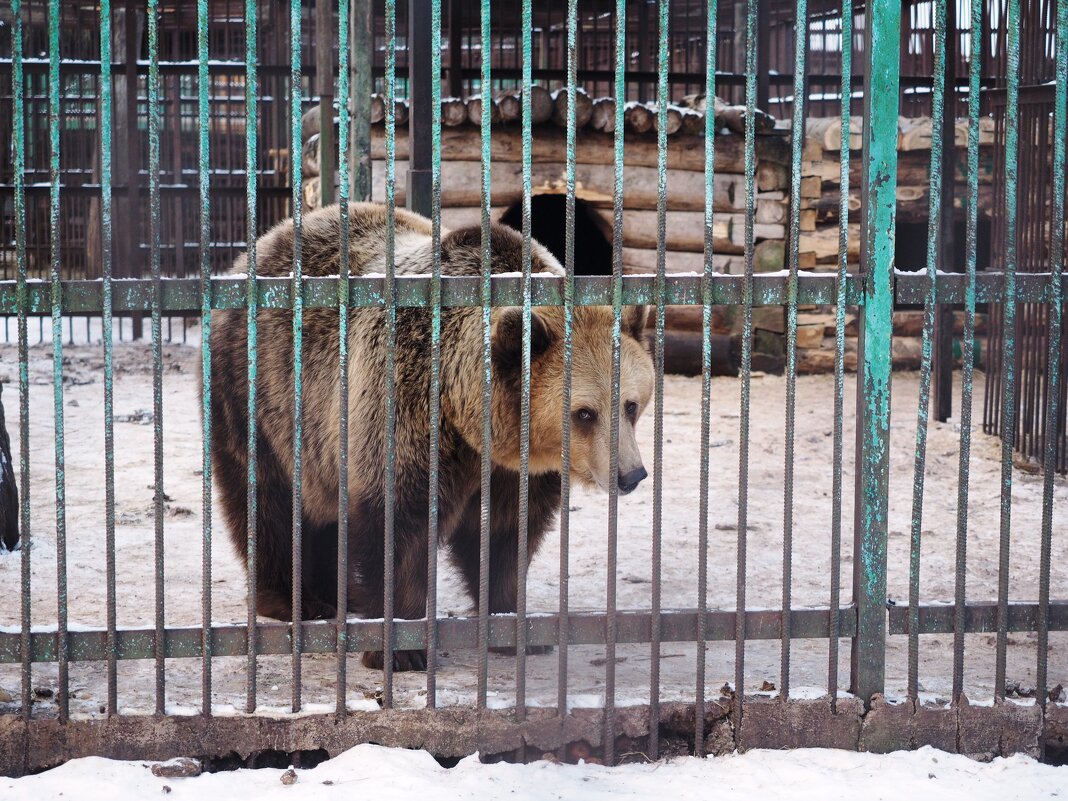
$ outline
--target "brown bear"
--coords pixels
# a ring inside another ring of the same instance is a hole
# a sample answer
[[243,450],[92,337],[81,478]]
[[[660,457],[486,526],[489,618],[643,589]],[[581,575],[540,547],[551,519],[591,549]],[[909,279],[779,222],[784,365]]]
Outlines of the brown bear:
[[[576,307],[573,319],[571,474],[577,481],[606,490],[611,480],[628,493],[646,476],[633,429],[652,392],[654,367],[642,340],[646,308],[624,307],[621,364],[618,476],[608,476],[612,385],[612,309],[603,307]],[[303,340],[302,619],[331,618],[336,614],[339,445],[339,316],[335,308],[309,308],[304,311]],[[257,610],[263,616],[291,620],[294,362],[292,312],[263,308],[258,313],[257,431]],[[385,460],[385,311],[361,306],[350,316],[348,610],[372,619],[383,615]],[[483,326],[480,306],[442,309],[439,533],[473,600],[478,598],[482,413]],[[424,617],[426,604],[429,458],[430,312],[426,307],[396,309],[395,554],[395,615],[406,620]],[[522,321],[521,308],[492,309],[492,500],[489,580],[491,613],[516,611]],[[219,310],[212,316],[212,453],[215,481],[231,538],[241,559],[247,553],[247,339],[245,310]],[[528,544],[532,557],[559,511],[562,435],[563,309],[537,306],[532,315]],[[387,209],[376,204],[350,205],[350,269],[353,276],[385,272]],[[336,204],[305,216],[301,257],[305,276],[332,276],[339,272],[340,214]],[[395,262],[397,275],[429,274],[432,261],[431,222],[421,216],[397,209]],[[440,249],[443,276],[481,275],[481,230],[475,227],[442,233]],[[294,224],[287,219],[257,240],[257,269],[259,276],[287,276],[293,269]],[[495,224],[490,231],[493,274],[522,269],[522,237],[511,228]],[[532,272],[564,274],[557,260],[538,243],[532,242]],[[425,669],[425,651],[397,651],[394,669]],[[381,666],[382,652],[363,654],[366,666]],[[235,261],[234,272],[246,271],[245,255]]]

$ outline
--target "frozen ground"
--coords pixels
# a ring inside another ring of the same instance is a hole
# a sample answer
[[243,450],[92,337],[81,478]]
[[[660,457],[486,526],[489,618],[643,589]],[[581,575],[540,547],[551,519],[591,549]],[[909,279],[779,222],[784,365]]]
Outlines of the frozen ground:
[[[105,626],[102,349],[81,345],[64,350],[69,604],[72,626]],[[121,627],[152,627],[153,493],[151,366],[147,344],[119,343],[115,357],[118,620]],[[201,624],[201,448],[198,391],[199,349],[175,344],[164,347],[164,396],[166,620],[169,626]],[[832,377],[819,375],[798,380],[792,604],[825,607],[830,595]],[[696,606],[699,463],[700,379],[668,377],[665,382],[663,605],[666,609]],[[760,375],[753,379],[747,586],[748,608],[780,607],[782,601],[783,442],[785,379]],[[55,495],[50,345],[31,348],[32,592],[34,625],[54,626],[56,613]],[[709,602],[714,609],[733,609],[735,601],[738,481],[739,382],[716,378],[712,388]],[[923,526],[922,599],[945,602],[953,599],[959,430],[953,422],[930,426]],[[890,498],[889,589],[891,599],[907,601],[917,374],[894,375]],[[999,446],[976,427],[972,438],[967,584],[969,601],[994,600],[997,586]],[[604,609],[607,498],[579,490],[571,498],[570,604],[573,611]],[[651,604],[652,479],[619,503],[618,608],[643,610]],[[1041,476],[1014,470],[1010,597],[1023,602],[1037,599]],[[216,622],[243,622],[245,617],[244,577],[216,514],[211,594]],[[574,705],[598,705],[603,694],[604,648],[576,647],[570,651],[569,691]],[[533,561],[529,585],[528,611],[555,612],[558,594],[558,544],[552,536]],[[617,649],[617,697],[621,704],[648,700],[649,647],[625,645]],[[661,654],[662,697],[686,700],[694,692],[695,646],[667,643]],[[794,641],[791,680],[798,691],[817,694],[827,687],[827,641]],[[949,693],[951,635],[930,635],[921,640],[920,680],[923,690],[935,698]],[[456,651],[440,657],[439,703],[465,703],[473,696],[476,654]],[[1055,489],[1052,598],[1068,598],[1068,487],[1059,477]],[[967,637],[966,691],[974,699],[990,698],[994,672],[993,634]],[[167,704],[175,712],[200,706],[200,661],[175,659],[167,664]],[[103,665],[84,663],[71,666],[72,712],[96,715],[105,696]],[[147,711],[152,707],[152,663],[122,662],[119,673],[120,710]],[[853,421],[847,413],[841,601],[851,596]],[[770,640],[747,645],[746,690],[779,683],[780,645]],[[286,708],[290,700],[289,657],[261,658],[260,701],[266,707]],[[304,700],[313,705],[334,700],[335,658],[329,655],[304,658]],[[244,658],[219,658],[214,664],[214,705],[244,705]],[[527,694],[532,703],[555,704],[557,658],[552,654],[528,659]],[[1031,634],[1010,636],[1007,678],[1026,687],[1034,684],[1037,639]],[[19,626],[20,553],[0,554],[0,586],[10,601],[0,609],[0,626]],[[13,446],[19,448],[16,349],[0,344],[0,376]],[[490,665],[490,704],[505,707],[514,699],[514,660],[493,656]],[[711,689],[733,680],[733,642],[708,644],[707,681]],[[441,615],[468,615],[468,602],[444,565],[438,602]],[[888,652],[888,690],[902,693],[906,674],[906,638],[894,637]],[[1050,637],[1050,684],[1068,683],[1068,636],[1060,632]],[[382,678],[350,660],[350,702],[372,697]],[[400,707],[425,704],[423,674],[397,675],[395,693]],[[653,469],[653,409],[638,424],[646,465]],[[0,688],[18,698],[19,666],[0,664]],[[55,665],[34,665],[34,686],[54,686]],[[848,641],[841,642],[841,690],[848,678]],[[977,373],[976,418],[981,416],[983,375]],[[848,377],[845,398],[853,399],[854,381]]]
[[90,801],[142,801],[147,798],[250,800],[373,797],[382,801],[505,798],[534,801],[581,798],[587,801],[624,797],[655,799],[704,798],[731,799],[851,801],[857,798],[912,801],[1023,801],[1064,797],[1068,790],[1068,767],[1051,767],[1019,755],[981,763],[930,748],[880,755],[817,749],[789,751],[754,751],[709,759],[681,758],[664,762],[606,768],[594,765],[558,765],[544,761],[525,765],[480,763],[474,756],[447,770],[423,751],[394,750],[363,744],[309,770],[296,771],[292,784],[283,784],[281,769],[244,770],[173,779],[153,777],[148,763],[111,761],[99,758],[78,759],[44,773],[15,780],[0,779],[0,794],[11,801],[66,797]]

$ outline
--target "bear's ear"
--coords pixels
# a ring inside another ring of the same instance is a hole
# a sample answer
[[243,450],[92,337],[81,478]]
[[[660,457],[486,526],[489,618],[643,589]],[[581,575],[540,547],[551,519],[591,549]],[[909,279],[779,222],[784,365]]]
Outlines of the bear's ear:
[[624,332],[628,333],[640,343],[644,342],[644,333],[647,323],[649,307],[644,305],[640,306],[629,306],[624,308],[622,318],[622,328]]
[[[505,374],[512,373],[518,374],[522,364],[523,342],[523,309],[516,307],[503,310],[494,325],[492,336],[492,357],[497,368]],[[552,343],[552,335],[542,318],[537,313],[531,312],[531,360],[535,359],[546,351]]]

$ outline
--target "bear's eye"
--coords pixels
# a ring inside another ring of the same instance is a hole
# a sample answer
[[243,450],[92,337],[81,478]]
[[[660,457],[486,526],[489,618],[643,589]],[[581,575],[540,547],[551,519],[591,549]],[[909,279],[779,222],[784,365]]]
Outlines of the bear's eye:
[[626,403],[625,408],[626,415],[631,422],[635,422],[638,412],[638,404],[634,401],[630,401]]
[[579,408],[574,414],[576,421],[581,424],[589,425],[595,422],[597,418],[597,413],[589,408]]

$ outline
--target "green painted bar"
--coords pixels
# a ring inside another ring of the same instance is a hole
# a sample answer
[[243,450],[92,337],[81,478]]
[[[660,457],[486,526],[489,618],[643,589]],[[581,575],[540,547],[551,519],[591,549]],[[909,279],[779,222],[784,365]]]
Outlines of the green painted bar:
[[860,434],[857,482],[854,570],[854,597],[858,612],[858,634],[852,646],[852,689],[867,705],[875,694],[883,692],[885,677],[887,518],[889,475],[892,309],[896,205],[899,62],[901,4],[883,3],[869,6],[865,26],[865,116],[862,196],[866,198],[862,228],[862,267],[865,272],[865,302],[862,315],[863,359],[858,378],[858,430]]
[[30,652],[31,648],[30,636],[32,591],[31,554],[32,547],[30,501],[30,440],[27,311],[29,307],[27,281],[25,184],[25,105],[24,92],[22,10],[20,0],[12,0],[12,53],[14,189],[14,199],[17,275],[14,285],[14,307],[18,317],[19,409],[20,433],[20,539],[21,543],[20,574],[21,596],[21,706],[23,719],[29,720],[32,709],[32,678]]
[[[706,114],[704,132],[704,180],[704,268],[702,294],[702,369],[700,479],[697,595],[698,613],[696,640],[703,641],[706,635],[708,616],[708,548],[710,468],[712,354],[711,344],[712,322],[712,289],[714,274],[713,252],[714,194],[714,144],[716,129],[714,117]],[[706,17],[706,36],[705,91],[706,97],[716,97],[717,17],[717,4],[714,0],[708,5]],[[696,651],[695,720],[705,720],[706,670],[706,650],[699,647]],[[699,757],[704,755],[704,726],[696,726],[694,733],[694,752]]]
[[[292,290],[293,370],[294,404],[293,409],[293,437],[291,601],[294,629],[299,632],[302,606],[303,500],[302,494],[303,452],[303,294],[301,290],[303,275],[302,253],[303,223],[302,159],[294,157],[291,161],[292,179],[292,216],[294,224]],[[301,150],[302,88],[301,60],[302,0],[290,0],[290,147],[293,154]],[[295,713],[301,709],[301,639],[299,635],[292,638],[291,667],[291,709]],[[328,197],[327,188],[334,169],[324,160],[320,186],[324,198]],[[332,130],[332,121],[324,117],[323,131]]]
[[[613,144],[614,164],[611,302],[613,307],[612,362],[612,380],[609,476],[618,475],[620,379],[621,370],[622,306],[624,302],[623,256],[624,102],[626,95],[625,73],[628,61],[626,42],[626,0],[616,0],[614,28],[614,74],[615,122]],[[616,583],[618,523],[618,481],[609,481],[607,553],[606,558],[606,604],[605,635],[606,643],[603,741],[606,763],[614,764],[615,726],[615,660],[618,625],[616,602],[617,587]],[[584,282],[576,282],[576,295]]]
[[[479,300],[482,306],[482,366],[481,385],[482,453],[480,461],[480,565],[478,607],[478,672],[476,694],[476,709],[486,709],[488,686],[489,589],[489,560],[491,529],[491,474],[492,404],[491,385],[492,381],[491,318],[492,291],[490,227],[491,222],[491,107],[483,101],[480,131],[481,159],[481,201],[480,206],[481,262],[481,275],[479,281]],[[480,7],[480,44],[483,53],[492,53],[491,5],[490,0],[482,0]],[[491,85],[491,57],[481,58],[481,91],[486,92]],[[446,280],[444,289],[451,283]]]
[[[162,286],[160,253],[161,243],[160,165],[160,133],[162,110],[160,103],[159,68],[159,12],[158,0],[148,0],[148,46],[149,52],[148,105],[147,109],[149,150],[150,260],[152,290],[151,311],[151,347],[153,370],[154,536],[154,607],[157,639],[163,639],[165,630],[164,605],[165,594],[164,573],[164,492],[162,358]],[[155,710],[160,716],[166,712],[165,662],[163,654],[157,654],[155,669]]]
[[1064,224],[1065,217],[1066,165],[1065,141],[1068,136],[1068,3],[1060,2],[1057,12],[1056,54],[1056,82],[1053,129],[1053,171],[1052,230],[1050,254],[1052,272],[1049,312],[1049,335],[1047,395],[1040,556],[1036,696],[1040,705],[1045,708],[1047,703],[1048,653],[1048,621],[1053,520],[1054,464],[1057,450],[1056,437],[1060,411],[1061,353],[1064,295],[1060,290],[1065,257]]
[[[114,453],[113,387],[114,381],[113,358],[112,270],[112,147],[111,126],[105,125],[100,127],[101,143],[101,209],[102,243],[102,328],[104,363],[105,550],[106,598],[106,613],[108,633],[107,708],[110,715],[117,714],[117,658],[115,636],[117,621],[116,588]],[[112,120],[113,94],[111,80],[111,0],[102,0],[100,7],[100,56],[101,64],[100,91],[101,117],[107,120]]]
[[49,227],[50,257],[50,290],[52,333],[55,460],[57,619],[59,640],[57,705],[60,722],[66,722],[69,714],[69,658],[67,636],[68,605],[67,582],[64,422],[62,350],[62,312],[60,234],[60,187],[61,183],[60,132],[62,127],[60,70],[60,2],[51,0],[48,7],[49,68],[48,79],[50,204]]
[[[396,120],[395,116],[396,84],[396,0],[385,0],[385,71],[386,93],[385,137],[386,141],[385,189],[387,212],[386,275],[382,282],[383,289],[382,298],[385,309],[386,347],[384,409],[385,442],[393,442],[396,419],[395,394],[396,368],[395,364],[396,334],[396,278],[395,274],[396,236],[395,228],[396,212]],[[394,595],[393,591],[395,546],[395,449],[388,448],[385,461],[383,531],[384,544],[383,553],[383,605],[382,640],[385,645],[383,664],[383,708],[392,708],[393,661],[390,657],[396,644],[394,640]],[[352,283],[352,289],[359,294],[359,283]]]
[[[441,260],[441,80],[431,80],[431,208],[432,230],[431,325],[431,369],[429,397],[430,445],[428,472],[427,587],[426,615],[427,619],[427,643],[426,700],[427,708],[436,708],[436,661],[434,657],[437,651],[437,565],[438,561],[440,432],[441,398],[442,265]],[[441,76],[441,0],[432,0],[431,13],[431,39],[437,46],[432,47],[431,76]]]
[[[790,613],[792,593],[792,564],[794,513],[794,484],[797,378],[798,281],[800,234],[800,203],[791,203],[788,235],[789,271],[786,314],[786,382],[785,425],[782,599],[784,614],[781,648],[779,693],[783,700],[789,700],[791,652],[791,628]],[[795,25],[793,103],[791,129],[791,198],[801,198],[801,162],[805,133],[805,118],[807,102],[806,62],[809,34],[807,26]],[[797,0],[795,10],[797,19],[809,19],[807,0]]]
[[[338,309],[339,353],[338,364],[339,386],[338,409],[349,409],[349,347],[348,338],[350,291],[349,213],[351,152],[350,147],[350,118],[349,105],[351,101],[349,0],[338,0],[339,71],[338,82],[339,112],[339,217],[340,221],[339,276],[335,301]],[[335,713],[339,717],[347,714],[347,633],[349,497],[348,469],[349,455],[348,414],[339,415],[338,506],[338,542],[337,615],[335,626],[337,665],[336,676]],[[364,122],[357,121],[352,143],[357,159],[351,178],[360,199],[370,198],[370,130],[369,115]],[[352,10],[357,30],[352,43],[361,63],[365,68],[370,59],[369,27],[369,1],[354,0]],[[357,108],[365,111],[370,102],[370,69],[363,69],[364,77],[359,77],[361,68],[357,68],[357,83],[368,92],[366,101],[357,100]],[[360,165],[365,166],[361,178]]]
[[[953,679],[952,700],[956,704],[963,694],[964,651],[964,619],[966,599],[966,564],[968,531],[969,475],[974,382],[974,366],[971,359],[964,359],[962,363],[961,386],[960,443],[958,470],[954,604],[956,612],[953,645]],[[971,59],[969,67],[969,114],[967,160],[967,201],[963,352],[974,353],[976,324],[978,231],[979,213],[979,148],[981,99],[980,90],[982,65],[980,59]],[[970,30],[980,30],[982,26],[983,0],[972,0],[970,11]]]
[[[937,260],[941,239],[941,217],[933,212],[928,219],[928,227],[925,274],[927,281],[924,302],[919,396],[917,411],[910,546],[909,588],[910,632],[907,661],[908,665],[907,691],[910,699],[918,701],[919,671],[918,611],[920,600],[920,564],[927,439],[932,378],[932,366],[936,316]],[[935,0],[934,60],[932,106],[932,142],[930,163],[929,198],[930,209],[941,209],[942,187],[945,71],[946,67],[946,0]]]
[[1005,178],[1004,199],[1005,229],[1005,296],[1003,304],[1001,414],[1001,459],[998,594],[999,621],[996,644],[994,696],[996,702],[1003,700],[1005,691],[1011,526],[1012,494],[1012,457],[1016,433],[1016,276],[1018,264],[1019,123],[1020,55],[1020,0],[1007,0],[1006,40],[1007,44],[1005,134]]
[[[257,189],[258,175],[258,116],[257,112],[258,92],[257,68],[258,48],[258,17],[257,0],[245,0],[246,73],[245,90],[246,146],[247,277],[245,281],[245,306],[247,310],[247,337],[248,423],[247,518],[248,522],[246,559],[247,571],[247,625],[254,644],[256,635],[257,503],[257,445],[256,438],[257,362],[257,325],[259,292],[257,286],[257,260],[256,243],[258,228]],[[255,647],[249,649],[246,667],[246,713],[255,712],[257,700],[257,667]]]
[[[666,271],[667,191],[667,123],[669,51],[669,5],[667,0],[658,0],[657,105],[657,249],[654,291],[655,309],[654,368],[654,454],[653,477],[653,514],[651,538],[651,620],[649,699],[651,720],[659,720],[662,590],[664,396],[665,316],[664,290]],[[652,726],[648,742],[649,757],[655,760],[659,753],[659,729]]]
[[212,435],[211,394],[211,350],[210,345],[212,296],[211,273],[210,177],[210,128],[208,20],[208,0],[197,0],[198,81],[198,158],[200,231],[201,361],[203,386],[202,397],[202,587],[201,609],[202,631],[201,642],[203,655],[202,676],[202,715],[211,716],[212,677],[211,602],[212,570],[212,466],[210,446]]
[[[847,291],[849,285],[848,262],[850,175],[850,145],[848,137],[842,137],[839,154],[840,163],[839,218],[839,253],[835,299],[835,361],[834,416],[832,450],[831,568],[830,585],[831,631],[837,627],[837,607],[840,601],[843,488],[845,338]],[[841,103],[841,130],[849,130],[852,101],[852,45],[842,48],[840,81]],[[828,643],[828,686],[830,693],[832,712],[837,710],[837,691],[839,684],[839,639],[831,636]],[[841,21],[842,42],[853,42],[853,0],[842,0]]]

